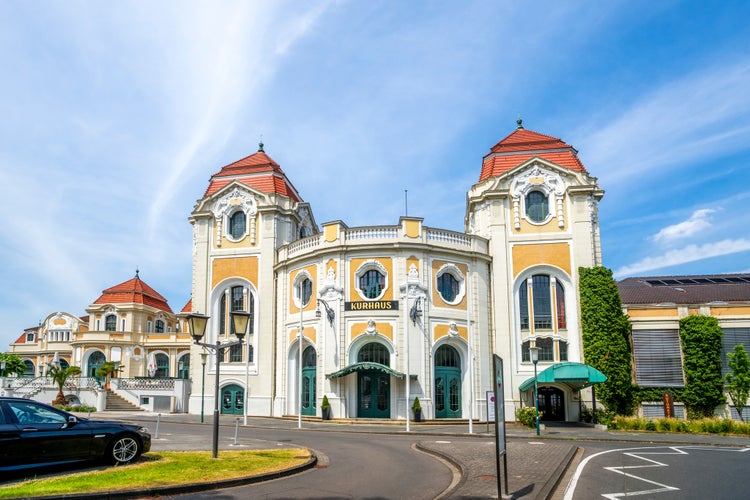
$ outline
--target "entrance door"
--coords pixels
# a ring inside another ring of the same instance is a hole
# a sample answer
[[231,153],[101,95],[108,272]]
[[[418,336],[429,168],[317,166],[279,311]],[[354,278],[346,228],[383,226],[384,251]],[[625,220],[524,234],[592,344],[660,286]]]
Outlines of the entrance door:
[[244,406],[244,389],[237,385],[228,385],[221,389],[221,414],[243,414]]
[[460,357],[457,350],[451,346],[444,345],[437,349],[435,357],[435,418],[460,418],[462,414],[461,409],[461,367]]
[[100,351],[95,351],[89,356],[87,364],[87,373],[86,371],[88,377],[97,378],[97,380],[102,380],[97,377],[96,373],[99,368],[103,365],[106,360],[104,354]]
[[562,390],[552,387],[538,387],[538,400],[539,410],[543,413],[541,419],[543,421],[561,421],[565,419],[564,402],[564,394]]
[[302,415],[316,415],[316,353],[313,347],[309,346],[303,351],[302,386]]
[[377,370],[366,370],[358,373],[358,409],[357,416],[361,418],[390,418],[390,375]]

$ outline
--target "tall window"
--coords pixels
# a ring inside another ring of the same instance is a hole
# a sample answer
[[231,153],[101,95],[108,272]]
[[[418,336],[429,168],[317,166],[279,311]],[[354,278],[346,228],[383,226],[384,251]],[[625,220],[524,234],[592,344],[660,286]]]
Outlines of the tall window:
[[385,285],[385,276],[379,271],[375,269],[369,269],[359,276],[359,288],[365,297],[371,299],[375,299],[380,296]]
[[166,354],[162,353],[158,353],[155,355],[155,359],[157,367],[155,378],[165,378],[169,377],[169,358]]
[[233,239],[237,240],[241,238],[245,235],[246,229],[246,217],[244,211],[239,210],[230,216],[229,221],[229,233]]
[[158,333],[164,333],[165,329],[165,322],[162,320],[158,319],[155,323],[155,332]]
[[[568,361],[568,343],[564,340],[556,340],[549,338],[536,338],[535,342],[536,347],[540,349],[539,354],[539,361],[541,362]],[[531,362],[530,350],[531,344],[531,340],[527,340],[522,343],[521,356],[522,362]],[[556,360],[555,353],[555,343],[558,344],[559,356]]]
[[[251,342],[250,336],[254,331],[254,323],[253,319],[254,305],[252,294],[248,292],[247,297],[248,306],[245,306],[245,288],[240,284],[224,290],[219,301],[219,334],[226,337],[231,334],[235,334],[234,323],[230,312],[237,311],[246,311],[250,313],[251,317],[246,334],[246,342]],[[232,362],[244,362],[244,356],[245,344],[230,347],[225,354],[225,361]]]
[[532,221],[538,223],[544,222],[549,214],[548,198],[546,194],[540,191],[535,190],[528,193],[526,197],[526,213],[528,218]]
[[[555,320],[558,329],[566,329],[565,295],[563,286],[559,281],[551,279],[550,275],[534,275],[531,279],[532,306],[530,311],[529,304],[528,281],[522,283],[519,289],[519,321],[522,330],[529,330],[533,315],[533,325],[535,330],[553,330],[553,316],[552,299],[554,291],[556,315]],[[554,280],[554,287],[551,285]]]
[[116,331],[116,315],[112,314],[110,314],[105,317],[105,331]]
[[460,357],[457,350],[451,346],[447,345],[443,345],[436,351],[435,358],[435,366],[446,367],[460,368]]

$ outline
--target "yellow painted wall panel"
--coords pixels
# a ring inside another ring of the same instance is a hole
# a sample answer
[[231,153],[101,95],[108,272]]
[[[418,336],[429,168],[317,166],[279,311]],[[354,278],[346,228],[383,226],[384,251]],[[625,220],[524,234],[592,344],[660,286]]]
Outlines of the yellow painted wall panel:
[[742,306],[738,307],[710,307],[711,315],[716,317],[723,316],[731,316],[746,315],[750,315],[750,307],[746,306]]
[[223,280],[233,277],[240,277],[249,281],[258,289],[258,258],[254,256],[240,257],[215,258],[212,263],[212,288],[216,287]]
[[642,318],[665,317],[678,317],[678,311],[676,307],[674,308],[644,309],[634,309],[628,308],[627,315],[631,318]]
[[555,266],[563,270],[569,275],[571,274],[571,258],[570,247],[568,243],[542,243],[538,244],[518,244],[513,246],[512,251],[514,276],[516,277],[522,272],[532,266],[544,264]]
[[[433,334],[434,341],[437,341],[441,338],[449,335],[450,329],[450,325],[446,324],[439,324],[435,326]],[[456,326],[456,330],[458,331],[458,336],[468,341],[468,328],[464,326]]]
[[[350,340],[354,341],[353,340],[359,336],[365,334],[365,333],[369,326],[367,322],[363,322],[361,323],[354,323],[351,325],[350,336]],[[393,341],[393,325],[389,323],[376,323],[375,326],[376,331],[389,339],[389,340]]]
[[420,221],[406,219],[408,220],[404,220],[404,228],[406,236],[412,238],[418,238],[420,235]]
[[339,224],[332,224],[324,226],[324,234],[326,242],[332,242],[337,240],[339,236]]
[[[303,336],[314,344],[316,344],[317,334],[315,327],[309,326],[303,326]],[[290,331],[289,338],[289,343],[291,344],[297,340],[298,336],[298,328],[295,328]]]

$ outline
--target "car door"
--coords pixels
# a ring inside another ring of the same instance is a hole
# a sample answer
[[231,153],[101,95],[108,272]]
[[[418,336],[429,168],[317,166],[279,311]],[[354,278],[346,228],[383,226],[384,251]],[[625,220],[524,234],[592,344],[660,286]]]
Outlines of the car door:
[[19,436],[12,459],[16,460],[16,465],[27,464],[44,464],[88,459],[90,454],[92,434],[89,426],[86,422],[71,422],[67,413],[55,409],[49,406],[30,400],[13,400],[5,402],[10,411],[6,413],[15,423]]
[[0,470],[10,466],[14,463],[15,451],[18,445],[20,438],[20,434],[16,425],[12,423],[6,418],[4,408],[4,403],[0,401]]

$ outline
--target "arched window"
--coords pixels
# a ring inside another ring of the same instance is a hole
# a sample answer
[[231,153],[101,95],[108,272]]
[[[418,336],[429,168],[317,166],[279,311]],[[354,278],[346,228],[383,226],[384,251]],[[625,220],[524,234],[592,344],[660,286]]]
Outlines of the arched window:
[[457,351],[454,347],[448,345],[444,345],[439,347],[435,355],[435,366],[442,367],[447,367],[460,368],[460,357]]
[[242,210],[238,210],[229,217],[229,226],[228,230],[229,234],[233,239],[238,240],[242,238],[245,234],[246,230],[246,218],[245,214]]
[[548,196],[541,191],[533,190],[526,195],[525,203],[526,201],[526,214],[529,220],[536,223],[540,223],[545,221],[549,214],[549,207]]
[[155,359],[157,367],[155,378],[165,378],[169,377],[169,358],[166,354],[162,353],[158,353],[155,355]]
[[358,362],[372,362],[381,364],[386,366],[390,366],[390,354],[387,348],[382,344],[375,342],[371,342],[361,348],[358,354]]
[[316,367],[316,351],[312,346],[308,346],[303,352],[303,362],[302,364],[303,368],[310,367]]
[[24,377],[34,377],[35,375],[35,367],[34,363],[30,360],[24,360],[25,368],[25,370],[23,374]]
[[116,315],[112,314],[108,314],[105,318],[105,331],[116,331]]
[[[539,362],[555,362],[555,352],[554,345],[556,341],[558,343],[559,355],[558,361],[568,361],[568,343],[564,340],[556,340],[549,338],[536,338],[535,343],[537,348],[539,348]],[[527,340],[522,343],[521,354],[521,358],[522,362],[531,362],[530,349],[532,340]]]
[[547,275],[533,275],[530,280],[532,297],[532,308],[529,307],[529,279],[522,283],[519,289],[519,321],[522,330],[529,330],[531,323],[530,313],[533,316],[533,325],[535,330],[553,330],[553,289],[554,291],[557,329],[566,330],[565,294],[563,284]]
[[178,378],[183,379],[190,379],[190,354],[188,353],[179,358],[178,365]]

